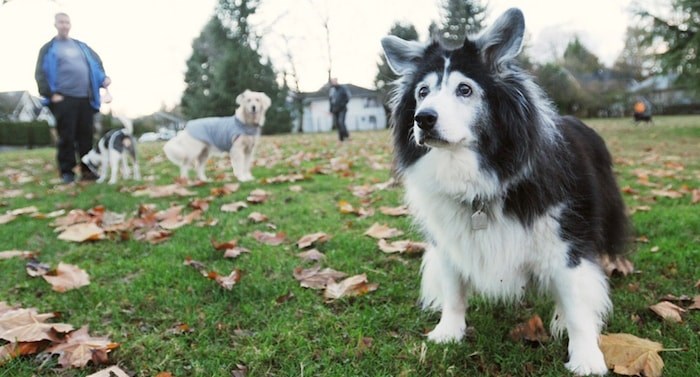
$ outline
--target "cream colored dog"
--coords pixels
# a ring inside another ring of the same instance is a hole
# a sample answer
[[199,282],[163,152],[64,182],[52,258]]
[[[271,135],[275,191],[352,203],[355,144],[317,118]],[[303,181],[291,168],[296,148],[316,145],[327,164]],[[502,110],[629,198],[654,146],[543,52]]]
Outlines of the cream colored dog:
[[265,118],[265,113],[271,104],[271,100],[265,93],[246,90],[235,99],[239,106],[232,117],[216,117],[195,119],[187,122],[184,130],[164,145],[163,149],[168,159],[180,167],[180,177],[188,179],[189,168],[193,168],[196,172],[198,180],[206,181],[205,168],[211,151],[229,152],[233,172],[237,179],[243,182],[253,180],[251,169],[255,147],[258,141]]

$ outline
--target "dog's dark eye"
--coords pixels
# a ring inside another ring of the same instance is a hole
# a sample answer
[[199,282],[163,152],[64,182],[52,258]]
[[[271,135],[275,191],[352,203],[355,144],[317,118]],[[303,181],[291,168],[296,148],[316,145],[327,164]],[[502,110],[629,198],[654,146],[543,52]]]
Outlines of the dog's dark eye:
[[421,87],[418,91],[418,97],[421,98],[426,98],[429,93],[429,89],[426,87]]
[[457,88],[457,95],[464,97],[468,97],[471,96],[472,92],[472,88],[469,85],[465,84],[460,84]]

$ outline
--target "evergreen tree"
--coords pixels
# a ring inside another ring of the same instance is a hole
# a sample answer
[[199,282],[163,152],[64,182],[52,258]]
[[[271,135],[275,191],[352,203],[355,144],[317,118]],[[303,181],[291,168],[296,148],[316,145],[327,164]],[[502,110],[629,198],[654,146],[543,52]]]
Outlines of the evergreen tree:
[[645,46],[656,46],[660,41],[668,48],[657,56],[661,68],[666,72],[679,74],[678,82],[682,82],[685,86],[698,90],[700,86],[700,60],[698,55],[700,51],[700,0],[672,0],[671,4],[673,11],[673,17],[661,17],[644,10],[638,11],[640,15],[651,23],[644,42]]
[[563,66],[576,76],[587,75],[594,75],[604,67],[596,55],[586,48],[580,41],[577,36],[571,41],[570,41],[565,50],[563,57]]
[[620,54],[614,63],[613,68],[623,79],[633,79],[638,81],[642,80],[650,74],[659,69],[654,64],[652,55],[644,44],[646,33],[642,27],[631,26],[627,28],[625,39],[625,44]]
[[454,46],[462,44],[467,35],[476,34],[483,28],[486,6],[482,5],[479,0],[443,0],[442,6],[443,10],[443,20],[441,36],[447,44]]

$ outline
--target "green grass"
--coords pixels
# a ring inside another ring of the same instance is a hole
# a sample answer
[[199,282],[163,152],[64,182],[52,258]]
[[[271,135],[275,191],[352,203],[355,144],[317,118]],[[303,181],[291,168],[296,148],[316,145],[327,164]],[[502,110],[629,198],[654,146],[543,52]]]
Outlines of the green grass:
[[[74,263],[90,273],[91,285],[64,293],[54,293],[45,281],[27,276],[22,259],[0,260],[0,300],[46,312],[61,312],[61,322],[90,326],[91,334],[108,337],[122,345],[110,354],[111,361],[140,376],[153,376],[165,370],[176,376],[230,376],[237,364],[246,365],[250,376],[567,376],[563,363],[566,357],[566,340],[555,340],[537,347],[510,340],[508,331],[537,312],[547,322],[553,308],[550,301],[530,295],[520,303],[503,306],[475,300],[468,317],[476,332],[460,344],[436,345],[427,342],[424,334],[437,323],[438,315],[421,311],[417,305],[420,258],[381,253],[374,240],[362,234],[376,221],[406,230],[406,238],[420,240],[407,218],[392,218],[379,213],[378,207],[401,205],[402,187],[373,192],[367,205],[378,210],[366,219],[338,212],[337,201],[346,200],[358,208],[363,200],[352,195],[350,186],[384,182],[390,178],[391,143],[388,131],[353,133],[350,145],[338,146],[333,134],[263,137],[258,153],[260,165],[252,170],[258,179],[323,167],[330,169],[330,160],[337,157],[352,162],[351,170],[311,175],[307,181],[275,184],[243,183],[239,192],[213,199],[205,216],[220,220],[216,226],[202,228],[189,225],[174,231],[171,240],[155,245],[133,240],[105,240],[81,245],[58,240],[48,220],[24,217],[0,226],[0,250],[18,249],[39,251],[41,261],[55,266],[59,262]],[[632,333],[684,351],[663,353],[666,377],[700,375],[700,317],[696,311],[685,313],[683,324],[664,323],[647,308],[666,294],[697,296],[695,284],[700,278],[700,207],[686,193],[681,199],[657,198],[636,178],[641,168],[652,172],[649,181],[666,189],[700,188],[700,117],[656,117],[654,125],[637,125],[627,120],[588,120],[589,124],[603,134],[616,159],[620,186],[636,190],[636,194],[624,194],[629,208],[650,205],[651,211],[637,211],[632,217],[637,236],[647,236],[649,243],[635,243],[632,259],[640,273],[612,279],[614,310],[606,331]],[[43,212],[103,205],[110,211],[133,215],[141,203],[155,203],[161,210],[173,203],[187,204],[191,198],[172,197],[157,199],[134,197],[125,189],[140,183],[121,181],[115,186],[97,184],[79,185],[66,190],[55,184],[54,149],[7,152],[0,155],[1,189],[21,188],[25,195],[15,198],[0,198],[1,211],[35,205]],[[319,230],[333,237],[318,248],[327,255],[323,265],[352,275],[366,273],[370,282],[379,283],[379,290],[362,296],[325,304],[319,292],[301,288],[291,275],[296,266],[310,267],[297,258],[296,239]],[[22,357],[0,367],[0,376],[86,376],[99,368],[59,370],[55,359],[45,364],[33,357]],[[149,185],[172,183],[178,169],[163,159],[159,144],[141,144],[141,167]],[[227,292],[182,263],[188,256],[223,274],[237,267],[246,272],[240,283]],[[245,218],[253,211],[263,212],[289,240],[281,246],[261,245],[250,236],[254,230],[270,231],[265,224],[252,224]],[[235,213],[220,212],[220,205],[244,199],[256,187],[271,192],[270,200]],[[237,239],[252,252],[233,260],[225,259],[210,246],[210,238],[222,241]],[[31,183],[13,184],[6,175],[8,169],[19,169],[35,179]],[[216,158],[209,170],[210,177],[230,172],[226,160]],[[201,199],[225,182],[217,181],[193,189]],[[193,330],[183,335],[170,330],[183,322]],[[290,292],[295,298],[279,305],[275,299]],[[290,185],[301,185],[302,192],[289,191]]]

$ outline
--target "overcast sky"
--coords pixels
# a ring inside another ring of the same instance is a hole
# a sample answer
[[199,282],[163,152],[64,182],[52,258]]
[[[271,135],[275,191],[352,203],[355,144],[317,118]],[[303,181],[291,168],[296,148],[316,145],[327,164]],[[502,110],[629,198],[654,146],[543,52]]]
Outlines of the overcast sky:
[[[111,89],[114,99],[112,105],[103,105],[102,110],[133,117],[157,111],[162,105],[171,106],[179,102],[184,86],[185,63],[191,53],[191,45],[213,13],[217,0],[12,0],[0,6],[0,91],[27,90],[37,95],[34,70],[39,48],[56,34],[52,16],[61,10],[71,15],[72,25],[71,36],[87,43],[99,53],[113,82]],[[333,76],[344,82],[372,88],[380,51],[380,40],[396,21],[414,24],[422,39],[426,38],[429,23],[440,19],[440,0],[264,0],[251,21],[263,37],[262,55],[270,58],[278,71],[290,68],[285,51],[291,51],[303,91],[313,91],[325,84],[327,73],[327,50],[322,20],[327,16],[329,20]],[[630,20],[629,0],[489,0],[487,25],[509,7],[517,6],[524,11],[531,56],[538,61],[550,60],[561,53],[568,40],[575,35],[607,65],[611,65],[623,47],[625,30]]]

